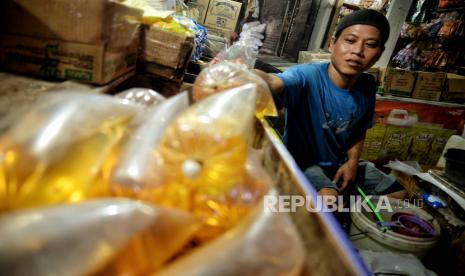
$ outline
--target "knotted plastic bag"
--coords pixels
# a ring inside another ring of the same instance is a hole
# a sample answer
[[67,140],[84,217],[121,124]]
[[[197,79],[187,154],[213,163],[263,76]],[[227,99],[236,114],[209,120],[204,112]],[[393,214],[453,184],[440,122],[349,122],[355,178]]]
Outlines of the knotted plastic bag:
[[148,107],[156,105],[165,100],[165,97],[153,90],[144,88],[133,88],[126,90],[114,95],[119,98],[125,99],[131,102],[140,104],[144,106]]
[[277,111],[270,91],[266,82],[243,66],[238,65],[227,62],[219,62],[208,67],[199,74],[194,83],[192,94],[195,101],[200,101],[213,94],[217,93],[246,84],[252,83],[257,85],[256,115],[260,118],[264,116],[277,116]]
[[123,199],[101,199],[66,205],[15,212],[0,217],[0,259],[1,275],[88,275],[93,273],[103,275],[139,275],[152,272],[159,268],[173,256],[179,252],[197,229],[197,221],[190,215],[181,211],[160,208],[135,201]]
[[138,115],[129,125],[126,134],[116,158],[109,174],[109,179],[105,181],[110,183],[113,194],[128,196],[144,199],[144,194],[146,189],[163,184],[164,179],[159,155],[155,150],[158,146],[166,126],[176,119],[179,114],[187,108],[188,104],[188,94],[184,92],[166,100]]
[[120,99],[108,96],[85,93],[57,92],[42,97],[34,107],[10,131],[0,138],[0,211],[37,206],[47,204],[66,202],[76,202],[98,193],[99,187],[93,185],[96,176],[111,150],[118,142],[122,136],[126,126],[130,119],[141,110],[140,106],[127,103]]
[[[263,200],[238,225],[218,238],[177,260],[154,275],[159,276],[181,275],[188,276],[241,275],[300,275],[304,264],[305,256],[305,250],[299,235],[287,213],[270,213],[264,212]],[[276,191],[272,190],[267,196],[277,196]]]

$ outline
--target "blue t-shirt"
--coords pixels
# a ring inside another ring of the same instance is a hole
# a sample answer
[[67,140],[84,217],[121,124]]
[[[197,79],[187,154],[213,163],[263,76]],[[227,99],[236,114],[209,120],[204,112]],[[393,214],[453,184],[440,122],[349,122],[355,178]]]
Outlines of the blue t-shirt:
[[345,90],[338,87],[330,80],[328,73],[328,63],[314,63],[312,64],[302,64],[291,67],[283,73],[277,75],[284,83],[284,91],[277,100],[286,108],[286,125],[284,137],[285,144],[297,163],[303,170],[312,165],[316,164],[322,166],[339,166],[347,160],[347,150],[364,135],[365,131],[372,127],[376,94],[376,86],[373,76],[363,72],[351,90]]

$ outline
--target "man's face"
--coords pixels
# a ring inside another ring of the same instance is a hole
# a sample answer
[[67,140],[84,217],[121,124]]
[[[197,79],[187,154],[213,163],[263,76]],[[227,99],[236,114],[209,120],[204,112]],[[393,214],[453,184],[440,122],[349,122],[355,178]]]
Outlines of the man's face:
[[356,24],[348,27],[343,30],[338,38],[332,40],[329,49],[332,53],[331,58],[331,62],[337,71],[341,74],[349,77],[351,76],[355,76],[368,69],[379,59],[384,49],[383,45],[381,45],[380,33],[377,28],[369,25]]

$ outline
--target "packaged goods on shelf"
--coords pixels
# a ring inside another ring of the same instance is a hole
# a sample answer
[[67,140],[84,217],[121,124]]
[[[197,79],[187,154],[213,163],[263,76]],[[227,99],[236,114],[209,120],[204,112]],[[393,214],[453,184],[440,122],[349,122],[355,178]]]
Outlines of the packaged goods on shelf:
[[405,70],[392,68],[387,68],[384,77],[384,92],[391,95],[397,96],[410,97],[414,88],[415,82],[417,77],[417,73],[412,71]]
[[414,88],[412,94],[412,98],[422,99],[427,100],[438,101],[440,100],[446,78],[446,73],[442,72],[418,72],[417,76],[417,80]]

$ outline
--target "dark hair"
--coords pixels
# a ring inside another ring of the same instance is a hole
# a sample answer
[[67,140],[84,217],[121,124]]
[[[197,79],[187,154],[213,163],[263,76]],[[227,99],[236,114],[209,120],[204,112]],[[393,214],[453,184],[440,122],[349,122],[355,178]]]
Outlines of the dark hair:
[[385,16],[381,13],[377,11],[370,9],[363,9],[355,11],[348,15],[342,18],[339,24],[337,25],[335,33],[335,38],[337,39],[345,28],[355,25],[359,24],[366,25],[370,25],[375,27],[380,31],[381,44],[384,45],[388,39],[390,30],[390,26],[388,21]]

